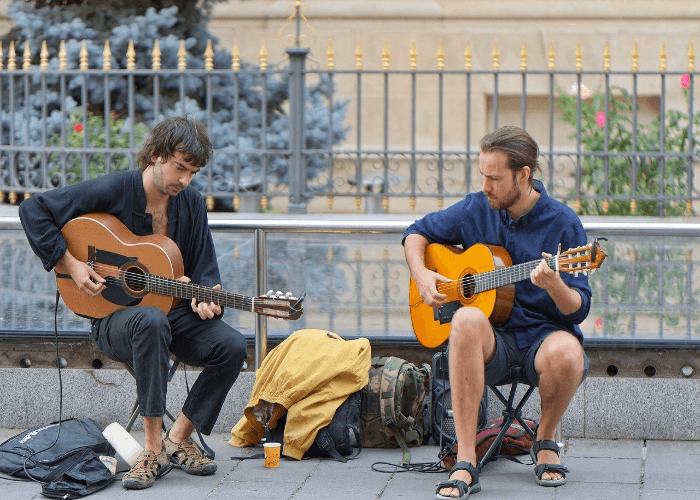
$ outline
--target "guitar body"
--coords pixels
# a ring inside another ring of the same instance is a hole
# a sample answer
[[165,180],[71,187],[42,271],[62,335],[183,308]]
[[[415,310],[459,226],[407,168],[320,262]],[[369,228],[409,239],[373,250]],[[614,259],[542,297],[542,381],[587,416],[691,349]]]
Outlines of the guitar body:
[[[57,274],[56,280],[61,297],[69,308],[76,314],[90,318],[102,318],[121,308],[136,306],[151,306],[159,308],[167,314],[176,306],[180,299],[175,297],[145,292],[142,288],[142,283],[137,278],[149,273],[167,278],[176,279],[184,275],[184,267],[180,251],[172,240],[162,235],[135,236],[117,219],[110,215],[102,213],[91,213],[76,218],[68,222],[61,231],[68,242],[68,249],[75,258],[83,262],[94,262],[96,271],[107,280],[107,288],[98,296],[93,298],[80,291],[69,276]],[[116,274],[138,277],[118,280],[112,277]]]
[[[515,290],[514,284],[508,285],[474,294],[467,285],[446,287],[441,292],[447,294],[447,302],[441,309],[436,309],[425,304],[419,294],[416,284],[411,277],[409,288],[409,303],[411,319],[415,335],[422,345],[429,348],[437,347],[448,339],[450,333],[452,316],[459,307],[465,306],[478,308],[488,317],[492,324],[497,325],[504,323],[509,317],[512,310]],[[454,281],[469,282],[463,278],[500,269],[513,265],[510,256],[504,248],[492,245],[476,244],[465,250],[450,246],[438,244],[428,244],[425,253],[425,267],[438,273]]]

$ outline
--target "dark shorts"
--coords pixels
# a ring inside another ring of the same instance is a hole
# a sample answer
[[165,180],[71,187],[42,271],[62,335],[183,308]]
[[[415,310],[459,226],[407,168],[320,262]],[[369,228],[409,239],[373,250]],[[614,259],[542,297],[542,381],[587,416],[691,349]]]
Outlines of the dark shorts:
[[[514,333],[494,329],[494,335],[496,339],[496,351],[493,358],[487,364],[485,368],[485,385],[499,385],[511,382],[510,378],[510,368],[515,365],[523,366],[523,374],[521,378],[525,383],[535,386],[539,385],[539,375],[535,369],[535,357],[542,343],[549,335],[542,337],[537,343],[525,348],[518,349]],[[589,361],[584,351],[584,370],[580,384],[584,381],[587,376]]]

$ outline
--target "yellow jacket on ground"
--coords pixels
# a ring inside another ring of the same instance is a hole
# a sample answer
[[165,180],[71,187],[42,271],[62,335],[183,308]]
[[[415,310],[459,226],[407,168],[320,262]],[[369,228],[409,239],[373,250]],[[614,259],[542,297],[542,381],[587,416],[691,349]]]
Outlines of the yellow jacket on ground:
[[268,425],[274,429],[278,419],[287,411],[287,417],[282,454],[299,460],[313,442],[318,431],[329,424],[338,407],[344,402],[348,395],[361,389],[368,383],[371,354],[370,342],[364,338],[347,341],[334,333],[323,330],[308,329],[296,331],[268,354],[257,371],[255,383],[243,416],[231,431],[232,437],[229,443],[234,446],[250,446],[259,443],[264,435],[264,426],[256,420],[253,410],[257,406],[267,402],[276,404]]

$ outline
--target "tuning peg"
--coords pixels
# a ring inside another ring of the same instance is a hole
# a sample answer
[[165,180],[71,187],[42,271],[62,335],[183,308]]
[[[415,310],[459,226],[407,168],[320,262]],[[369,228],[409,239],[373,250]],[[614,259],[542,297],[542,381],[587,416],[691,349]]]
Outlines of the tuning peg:
[[285,295],[285,297],[289,298],[292,297],[292,293],[290,292],[286,292]]
[[587,270],[583,270],[582,273],[585,275],[583,276],[588,276],[588,272]]
[[271,289],[265,294],[269,296],[270,296],[274,295],[274,291]]

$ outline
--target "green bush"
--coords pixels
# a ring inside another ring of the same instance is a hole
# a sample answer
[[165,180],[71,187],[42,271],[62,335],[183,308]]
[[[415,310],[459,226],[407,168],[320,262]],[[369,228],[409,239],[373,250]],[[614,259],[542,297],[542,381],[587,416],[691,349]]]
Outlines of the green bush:
[[[65,184],[73,184],[85,178],[94,178],[111,171],[124,170],[130,168],[130,162],[136,163],[136,155],[149,133],[148,127],[142,123],[134,123],[132,135],[131,124],[124,119],[119,119],[114,112],[109,116],[108,128],[102,116],[89,114],[86,121],[81,107],[77,107],[70,114],[64,144],[61,135],[53,135],[48,142],[50,147],[66,148],[65,153],[52,153],[49,157],[49,174],[54,185],[61,185],[60,178],[65,174]],[[106,149],[125,150],[123,154],[113,152]],[[82,174],[82,168],[87,168],[87,177]],[[70,149],[80,149],[74,152]]]
[[[629,92],[621,86],[610,87],[607,117],[605,113],[606,94],[601,92],[580,98],[567,94],[557,86],[557,105],[564,111],[560,121],[567,123],[575,128],[577,124],[577,108],[580,102],[581,109],[580,138],[584,153],[580,175],[581,183],[580,194],[596,195],[596,199],[581,199],[581,213],[587,215],[609,215],[678,216],[686,213],[685,201],[688,197],[688,181],[693,166],[685,155],[689,149],[688,130],[688,115],[678,110],[668,110],[665,115],[662,145],[661,123],[658,118],[648,124],[636,123],[636,138],[633,133],[633,100]],[[693,131],[700,130],[700,113],[693,115]],[[700,153],[698,141],[693,140],[694,155]],[[681,79],[687,99],[687,80]],[[580,197],[576,188],[571,194],[575,198]],[[569,140],[576,140],[576,131],[569,136]],[[606,135],[608,156],[604,156]]]

